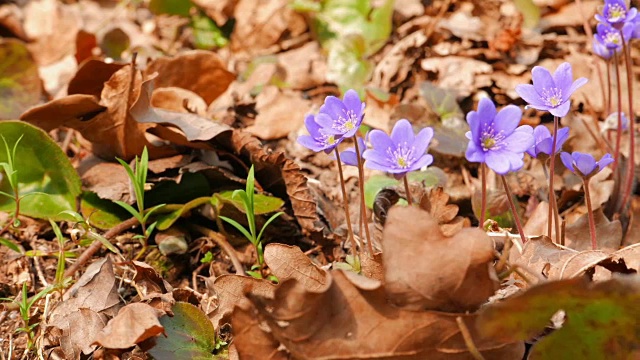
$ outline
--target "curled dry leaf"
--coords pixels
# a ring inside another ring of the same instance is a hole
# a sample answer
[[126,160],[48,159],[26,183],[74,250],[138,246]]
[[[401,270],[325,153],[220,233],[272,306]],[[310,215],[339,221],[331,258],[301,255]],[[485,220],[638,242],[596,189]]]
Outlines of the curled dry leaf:
[[462,312],[475,310],[493,294],[498,286],[497,278],[491,265],[493,261],[493,243],[484,232],[476,228],[467,228],[461,230],[451,237],[447,237],[442,234],[436,220],[427,212],[417,208],[396,206],[390,210],[383,232],[382,241],[385,270],[385,288],[392,302],[404,308],[414,310],[433,310]]
[[122,308],[114,318],[109,321],[109,322],[96,337],[94,343],[109,349],[126,349],[132,347],[145,340],[163,333],[165,328],[159,323],[157,310],[152,307],[143,303],[131,303]]
[[459,208],[457,205],[452,204],[448,204],[450,196],[446,193],[442,187],[438,187],[430,190],[428,193],[423,195],[420,202],[420,208],[430,213],[433,218],[436,219],[442,233],[447,237],[452,236],[464,227],[468,227],[471,225],[469,219],[461,216],[457,216]]
[[524,351],[522,343],[502,343],[480,338],[472,325],[476,315],[449,314],[438,312],[417,312],[400,309],[389,304],[386,292],[380,282],[344,271],[334,271],[327,274],[326,287],[310,292],[299,281],[292,279],[283,282],[276,291],[274,299],[248,294],[255,308],[237,307],[233,317],[234,340],[241,358],[258,359],[256,349],[260,349],[260,354],[269,354],[261,358],[281,359],[278,349],[286,348],[294,359],[343,359],[366,358],[411,359],[469,359],[470,355],[456,322],[456,317],[462,317],[470,331],[476,345],[486,359],[519,359]]
[[317,291],[326,287],[326,272],[315,265],[311,261],[297,246],[290,246],[282,244],[273,243],[266,246],[264,253],[264,259],[274,275],[281,281],[288,279],[295,279],[305,287],[309,291]]
[[235,79],[235,75],[226,69],[226,65],[217,54],[209,51],[197,50],[184,52],[177,56],[171,58],[165,57],[157,59],[148,66],[144,73],[146,78],[157,72],[158,76],[155,80],[155,88],[176,87],[188,90],[199,95],[208,104],[224,93],[231,83]]
[[152,94],[151,103],[153,107],[177,112],[190,113],[194,113],[202,116],[206,116],[206,112],[207,106],[204,100],[197,94],[189,90],[176,87],[168,87],[164,88],[155,89]]

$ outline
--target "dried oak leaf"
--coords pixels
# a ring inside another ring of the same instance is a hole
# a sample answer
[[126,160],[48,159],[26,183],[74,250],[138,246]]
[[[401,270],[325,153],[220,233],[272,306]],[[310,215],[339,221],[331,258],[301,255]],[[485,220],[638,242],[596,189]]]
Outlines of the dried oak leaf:
[[158,335],[164,333],[164,328],[158,320],[159,315],[156,309],[144,303],[131,303],[122,308],[114,318],[109,321],[109,322],[96,337],[94,343],[109,349],[126,349],[132,347],[145,340]]
[[444,191],[442,187],[438,187],[431,190],[423,196],[420,202],[420,208],[430,213],[437,221],[441,231],[444,236],[452,236],[464,227],[468,227],[471,225],[469,219],[461,216],[457,216],[459,209],[458,205],[448,204],[450,196],[446,193]]
[[276,291],[274,299],[248,294],[254,307],[237,306],[232,319],[235,343],[241,359],[282,359],[283,355],[277,350],[285,347],[293,359],[344,359],[367,358],[404,359],[467,359],[471,357],[456,322],[456,317],[461,317],[469,329],[475,344],[486,359],[519,359],[525,350],[522,343],[502,343],[480,338],[473,326],[475,315],[409,311],[395,307],[388,303],[386,292],[380,282],[345,271],[328,272],[325,288],[312,291],[295,279],[285,280]]
[[150,64],[144,72],[146,78],[158,71],[159,74],[155,82],[156,88],[172,87],[176,87],[192,91],[200,96],[208,104],[224,93],[235,78],[235,75],[227,70],[225,64],[218,55],[210,51],[198,50],[194,50],[181,53],[180,55],[171,58],[165,57],[156,59]]
[[[62,334],[59,339],[60,347],[64,353],[67,359],[81,359],[81,354],[89,355],[96,349],[96,345],[92,345],[93,340],[97,335],[105,326],[107,322],[106,316],[99,314],[92,310],[85,308],[79,308],[66,316],[58,319],[56,323],[49,323],[46,325],[56,327],[62,330]],[[51,333],[51,328],[47,332]]]
[[288,279],[295,279],[299,282],[309,291],[315,291],[323,289],[326,285],[326,272],[311,262],[311,260],[296,246],[290,246],[282,244],[273,243],[266,246],[264,253],[264,259],[274,275],[281,281]]
[[390,210],[382,235],[383,258],[385,267],[385,288],[392,302],[406,309],[415,310],[433,310],[462,312],[475,310],[489,298],[498,289],[498,282],[492,266],[494,255],[493,243],[483,231],[476,228],[464,228],[451,237],[443,236],[436,219],[427,212],[417,208],[396,206]]

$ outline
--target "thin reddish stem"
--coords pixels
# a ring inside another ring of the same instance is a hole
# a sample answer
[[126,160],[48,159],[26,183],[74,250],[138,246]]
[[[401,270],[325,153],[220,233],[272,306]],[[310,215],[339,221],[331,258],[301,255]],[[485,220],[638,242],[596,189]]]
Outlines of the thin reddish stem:
[[551,239],[553,220],[557,220],[554,215],[553,209],[555,200],[554,185],[555,162],[557,146],[557,138],[559,118],[556,116],[554,116],[553,136],[552,149],[550,156],[549,183],[548,196],[549,204],[548,219],[548,223],[547,236]]
[[525,244],[527,240],[523,230],[517,210],[515,204],[513,200],[512,194],[506,180],[506,177],[503,175],[501,175],[502,182],[508,199],[509,204],[515,220],[516,226],[522,240],[522,243]]
[[607,108],[606,106],[607,111],[605,115],[608,116],[611,112],[612,93],[611,78],[611,65],[609,60],[607,60],[606,62],[605,60],[606,69],[607,91],[607,96],[606,100]]
[[620,155],[620,145],[622,134],[622,104],[621,85],[617,53],[614,52],[614,67],[616,80],[617,94],[617,110],[618,124],[616,134],[616,140],[614,156],[614,161],[612,165],[612,170],[614,171],[618,170],[619,159]]
[[620,210],[625,209],[632,193],[635,174],[635,115],[633,107],[633,87],[632,72],[630,54],[630,50],[623,39],[623,49],[625,56],[625,64],[626,70],[629,113],[628,115],[629,121],[629,155],[626,175],[625,180],[624,194]]
[[487,188],[486,190],[487,185],[486,178],[486,167],[485,163],[481,163],[480,167],[481,187],[481,210],[479,220],[480,221],[479,226],[482,230],[484,228],[486,209],[486,194]]
[[589,186],[589,178],[583,178],[583,184],[585,195],[588,213],[589,223],[589,227],[591,240],[592,250],[597,250],[596,232],[595,221],[590,197]]
[[342,167],[341,162],[340,156],[337,146],[335,150],[338,166],[339,176],[341,187],[342,194],[343,198],[343,204],[345,213],[346,221],[348,232],[348,236],[350,240],[352,249],[352,254],[355,258],[357,254],[357,247],[352,228],[350,216],[349,205],[349,201],[347,196],[346,189]]
[[411,194],[407,177],[406,173],[405,176],[403,178],[405,188],[407,203],[408,201],[409,206],[412,206],[413,203]]
[[358,136],[354,136],[355,150],[357,158],[358,164],[359,181],[360,201],[360,206],[361,218],[364,223],[364,230],[366,238],[367,243],[367,247],[369,254],[373,257],[374,253],[368,224],[366,204],[365,205],[364,183],[364,179],[363,160],[361,156],[357,137]]

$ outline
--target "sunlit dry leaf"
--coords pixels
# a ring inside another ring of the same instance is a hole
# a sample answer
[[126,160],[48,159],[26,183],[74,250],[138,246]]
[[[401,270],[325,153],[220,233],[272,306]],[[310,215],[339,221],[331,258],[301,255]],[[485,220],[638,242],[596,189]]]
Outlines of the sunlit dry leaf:
[[274,275],[282,282],[287,279],[295,279],[305,287],[309,291],[316,291],[325,288],[326,283],[326,272],[315,265],[311,261],[299,248],[282,244],[273,243],[266,246],[264,253],[264,259]]
[[62,330],[62,336],[59,338],[60,346],[65,355],[69,359],[79,359],[81,354],[88,355],[92,353],[97,347],[92,344],[93,340],[104,327],[107,323],[106,316],[101,315],[94,311],[86,308],[80,308],[64,317],[58,317],[56,323],[48,323],[47,326],[52,326]]
[[207,105],[199,95],[191,91],[176,87],[167,87],[163,88],[155,89],[152,94],[151,101],[151,105],[156,108],[178,112],[189,113],[194,113],[202,116],[206,116]]
[[[325,289],[311,292],[294,279],[283,282],[277,290],[273,299],[249,295],[257,310],[258,318],[245,308],[236,310],[232,319],[236,344],[241,357],[254,358],[253,346],[260,346],[263,354],[276,354],[278,341],[297,359],[352,359],[357,358],[430,359],[468,359],[470,355],[455,320],[457,316],[461,316],[470,330],[476,345],[487,359],[516,359],[523,355],[523,345],[519,343],[507,344],[481,339],[471,325],[475,315],[451,314],[436,312],[415,312],[396,308],[388,303],[386,293],[379,282],[349,272],[335,271],[327,275],[327,285]],[[267,333],[256,340],[246,335],[255,333],[258,328]]]
[[235,78],[235,75],[228,71],[225,64],[218,55],[213,52],[201,50],[185,51],[179,55],[172,58],[164,57],[154,60],[147,68],[144,73],[146,78],[158,71],[158,76],[155,80],[155,88],[172,87],[177,87],[191,91],[197,94],[209,104],[224,92]]
[[444,236],[452,236],[462,228],[470,226],[470,222],[468,218],[457,216],[459,208],[457,205],[452,204],[448,204],[449,199],[449,195],[445,193],[442,187],[438,187],[430,190],[423,196],[420,202],[420,208],[430,213],[433,218],[435,218]]
[[448,56],[441,58],[429,58],[422,60],[421,67],[426,71],[433,72],[438,75],[438,86],[444,88],[456,90],[459,96],[468,96],[474,88],[474,79],[476,74],[486,74],[492,72],[491,65],[481,61],[464,57],[456,56]]
[[122,308],[114,318],[109,321],[109,322],[96,337],[94,343],[109,349],[126,349],[132,347],[145,340],[163,333],[165,328],[159,323],[157,311],[152,307],[143,303],[131,303]]
[[254,124],[248,126],[245,130],[262,139],[267,140],[272,140],[282,138],[287,136],[301,127],[305,116],[311,109],[311,102],[301,97],[299,92],[295,92],[287,90],[281,90],[274,86],[266,86],[256,98],[256,109],[258,113],[255,120]]
[[68,95],[79,94],[92,95],[99,99],[101,95],[106,82],[119,70],[127,65],[123,63],[107,63],[101,60],[91,59],[84,63],[77,71],[75,75],[70,81],[68,87]]
[[[596,235],[597,249],[613,251],[618,250],[621,245],[623,235],[621,225],[619,220],[609,221],[603,213],[602,209],[594,210],[594,215],[596,230]],[[573,249],[581,251],[591,249],[591,240],[590,236],[588,214],[584,214],[573,223],[566,226],[565,233],[565,241],[567,246]]]
[[40,65],[46,65],[51,64],[67,56],[75,54],[75,42],[77,34],[80,28],[80,19],[78,13],[69,6],[54,0],[36,0],[28,2],[25,11],[24,29],[27,36],[33,40],[28,46],[33,56]]
[[407,309],[416,310],[433,310],[462,312],[476,309],[490,297],[499,286],[491,265],[493,261],[493,243],[484,232],[476,228],[462,229],[452,237],[445,237],[441,232],[437,222],[428,212],[417,208],[396,206],[390,210],[383,232],[383,256],[385,267],[385,288],[392,302]]

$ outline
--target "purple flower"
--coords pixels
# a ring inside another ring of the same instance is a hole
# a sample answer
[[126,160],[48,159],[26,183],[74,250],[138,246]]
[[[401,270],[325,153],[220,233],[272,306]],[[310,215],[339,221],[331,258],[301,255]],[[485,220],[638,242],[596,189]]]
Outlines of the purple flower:
[[624,23],[633,20],[636,16],[638,10],[634,8],[628,9],[626,2],[623,0],[605,0],[605,4],[602,11],[602,15],[597,13],[595,16],[596,20],[602,23],[607,23],[615,27],[620,27]]
[[640,16],[636,16],[632,21],[633,27],[633,31],[631,37],[631,39],[636,39],[640,38]]
[[433,162],[433,156],[426,153],[430,142],[433,136],[433,129],[429,127],[423,129],[415,136],[412,126],[409,121],[405,119],[401,119],[394,126],[390,136],[380,130],[372,130],[369,134],[369,138],[372,148],[365,151],[363,156],[366,161],[365,166],[370,169],[384,171],[392,174],[399,179],[409,172],[414,171],[429,165]]
[[[341,160],[344,164],[352,166],[358,166],[358,159],[355,150],[355,146],[347,149],[340,153]],[[368,132],[364,139],[359,137],[355,140],[358,141],[359,152],[361,157],[366,149],[366,142],[368,139],[369,134]]]
[[616,51],[618,50],[613,50],[608,48],[602,43],[600,38],[598,34],[594,34],[593,37],[592,45],[592,49],[593,53],[605,60],[609,60],[614,55],[614,51],[618,52]]
[[[539,125],[533,130],[534,145],[526,151],[530,156],[535,157],[542,153],[548,155],[552,154],[553,137],[549,129],[543,125]],[[558,129],[558,139],[556,143],[556,154],[560,152],[563,144],[565,143],[569,135],[569,127]]]
[[517,85],[515,89],[519,96],[523,98],[528,104],[528,106],[536,109],[549,111],[553,116],[564,117],[570,109],[570,98],[573,93],[587,82],[587,78],[580,78],[573,81],[572,69],[570,64],[565,62],[558,67],[553,75],[546,69],[536,65],[532,70],[533,85],[527,84],[523,84]]
[[351,89],[345,93],[343,100],[338,99],[337,97],[331,96],[326,97],[324,104],[320,109],[316,121],[321,127],[325,128],[325,132],[347,138],[355,135],[359,128],[362,122],[365,105],[360,99],[356,91]]
[[[317,118],[313,114],[309,114],[305,119],[305,125],[310,135],[302,135],[297,138],[298,143],[316,152],[323,151],[326,153],[330,153],[344,138],[327,132],[316,122]],[[317,116],[320,117],[321,113]]]
[[[612,130],[616,130],[618,127],[618,112],[614,112],[610,114],[605,119],[603,126],[603,131]],[[629,120],[625,113],[621,113],[622,132],[628,131],[629,127]]]
[[582,177],[590,177],[601,171],[608,165],[614,161],[613,157],[607,153],[598,162],[591,154],[576,152],[570,154],[566,152],[561,152],[561,159],[564,165],[572,172]]
[[470,140],[466,152],[467,161],[484,163],[495,172],[501,175],[520,169],[523,165],[524,152],[534,145],[533,130],[529,125],[517,127],[522,117],[522,111],[516,106],[510,104],[498,112],[492,101],[483,97],[479,102],[477,111],[472,111],[467,114],[467,121],[471,130],[466,133],[466,137]]
[[597,26],[597,32],[594,36],[597,40],[607,48],[613,51],[620,51],[623,47],[623,41],[627,41],[630,40],[635,26],[633,23],[627,23],[619,30],[606,23],[599,23]]

